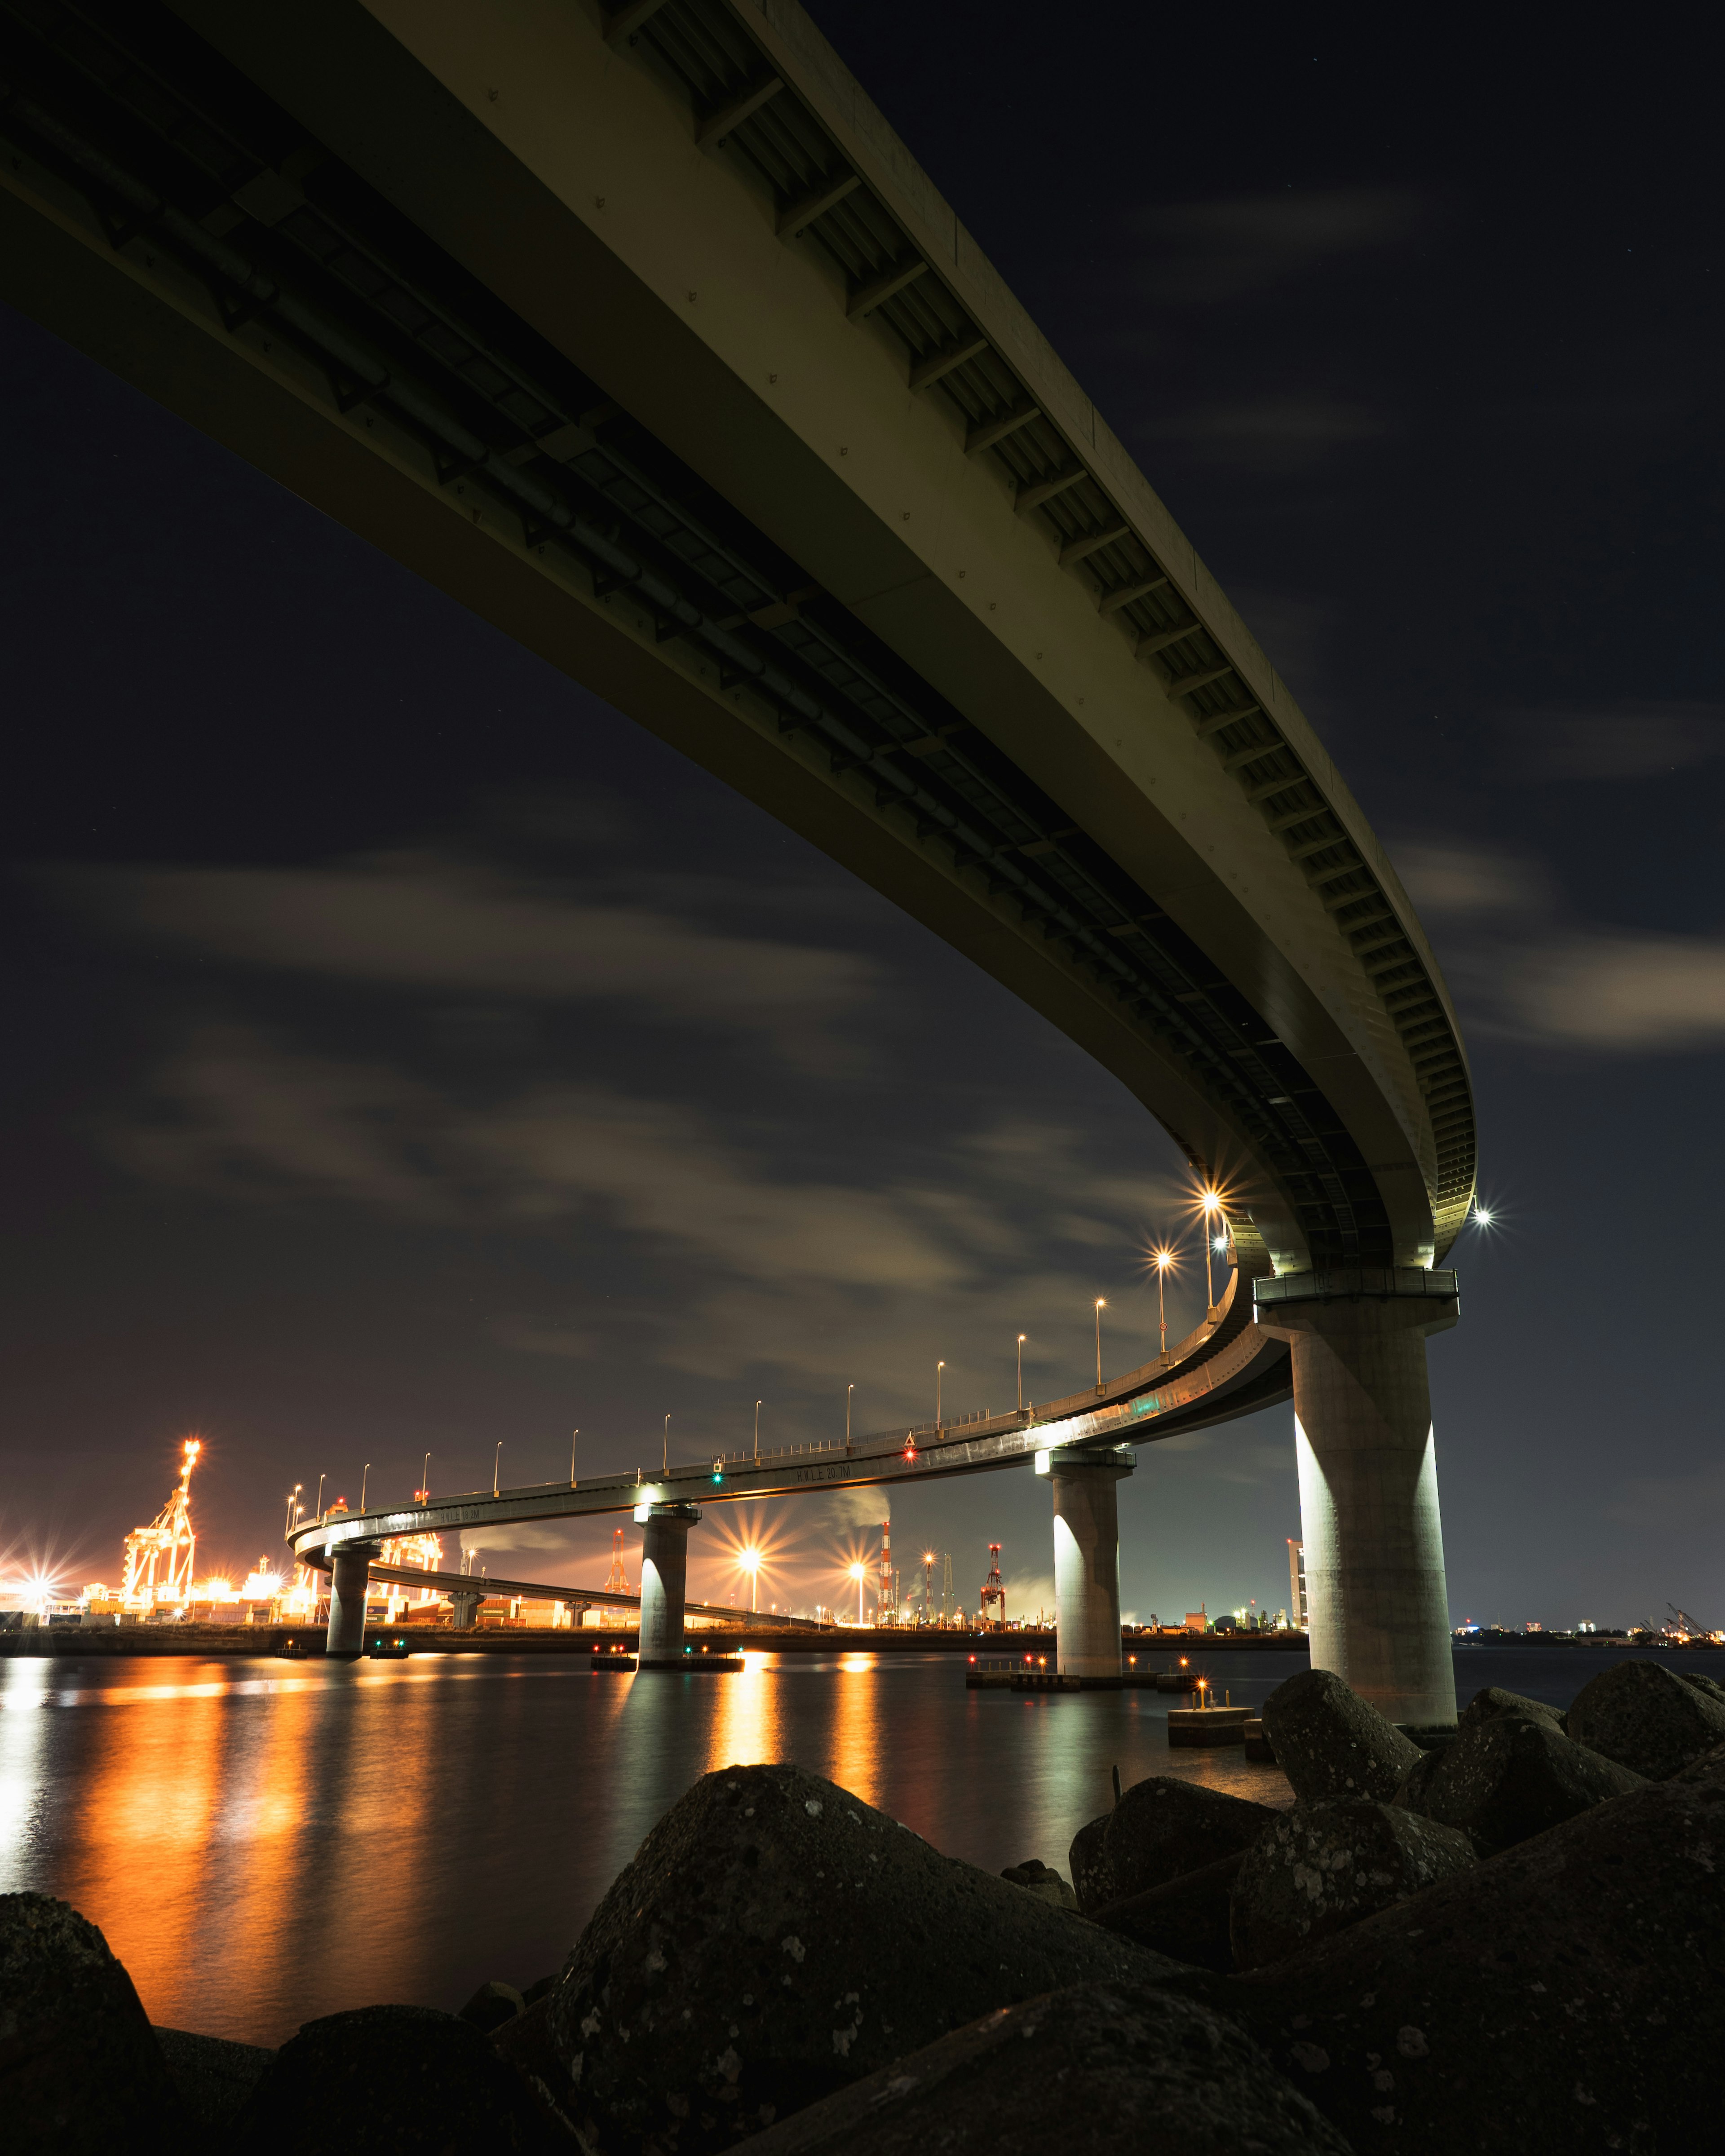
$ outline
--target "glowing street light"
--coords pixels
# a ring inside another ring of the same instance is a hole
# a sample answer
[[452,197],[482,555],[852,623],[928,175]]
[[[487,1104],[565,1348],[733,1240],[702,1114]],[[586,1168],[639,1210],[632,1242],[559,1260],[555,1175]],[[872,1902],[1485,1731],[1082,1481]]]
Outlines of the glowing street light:
[[1167,1273],[1175,1264],[1174,1253],[1165,1245],[1156,1249],[1152,1254],[1158,1276],[1161,1363],[1166,1365],[1168,1355],[1166,1337],[1165,1286]]
[[941,1389],[942,1378],[945,1365],[943,1359],[937,1363],[937,1395],[935,1423],[937,1437],[942,1425]]
[[370,1462],[364,1464],[362,1471],[362,1496],[360,1512],[363,1513],[366,1508],[366,1496]]
[[1494,1214],[1491,1209],[1476,1202],[1472,1209],[1471,1218],[1474,1224],[1489,1229],[1494,1224]]
[[845,1443],[847,1457],[852,1453],[852,1398],[855,1389],[854,1381],[847,1384],[846,1407],[846,1437]]
[[1017,1337],[1017,1382],[1018,1410],[1022,1416],[1024,1407],[1022,1375],[1022,1350],[1027,1336],[1021,1332]]
[[865,1568],[862,1563],[855,1562],[849,1568],[849,1576],[856,1582],[858,1595],[857,1624],[860,1628],[864,1625],[864,1587],[866,1576]]
[[420,1491],[418,1494],[421,1502],[429,1502],[429,1466],[430,1455],[429,1450],[425,1453],[422,1473],[422,1483]]
[[318,1487],[315,1516],[320,1519],[323,1517],[322,1497],[324,1485],[326,1479],[326,1474],[321,1474]]
[[[1199,1194],[1199,1202],[1203,1214],[1205,1246],[1208,1316],[1211,1322],[1215,1322],[1219,1315],[1214,1296],[1212,1268],[1212,1250],[1226,1250],[1225,1217],[1222,1213],[1222,1199],[1214,1188],[1207,1188]],[[1224,1232],[1219,1237],[1215,1232],[1219,1224]]]
[[737,1561],[739,1568],[749,1574],[751,1584],[751,1614],[757,1614],[757,1588],[758,1573],[762,1562],[762,1556],[758,1550],[750,1548],[741,1552]]
[[1104,1391],[1102,1375],[1100,1332],[1101,1312],[1106,1306],[1105,1298],[1096,1297],[1095,1303],[1096,1378],[1095,1389],[1099,1394]]
[[576,1472],[576,1440],[578,1440],[579,1426],[576,1426],[572,1434],[571,1465],[570,1485],[572,1491],[577,1487]]

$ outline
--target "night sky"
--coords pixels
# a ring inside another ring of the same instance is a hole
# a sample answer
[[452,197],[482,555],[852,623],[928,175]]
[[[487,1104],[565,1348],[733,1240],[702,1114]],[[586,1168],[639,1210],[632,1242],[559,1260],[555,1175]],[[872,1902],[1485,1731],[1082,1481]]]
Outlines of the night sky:
[[[523,1481],[566,1475],[573,1425],[587,1472],[656,1460],[667,1411],[674,1457],[762,1442],[839,1436],[850,1381],[860,1430],[927,1418],[942,1357],[947,1409],[1010,1405],[1019,1331],[1031,1397],[1085,1382],[1097,1294],[1112,1368],[1155,1350],[1143,1243],[1181,1228],[1183,1162],[1116,1082],[922,928],[608,708],[27,321],[0,312],[0,383],[10,424],[0,595],[6,680],[4,1477],[0,1554],[114,1582],[124,1532],[162,1502],[183,1434],[202,1433],[200,1571],[276,1554],[288,1486],[405,1498],[429,1449],[434,1491]],[[1717,117],[1690,11],[1609,18],[1088,7],[1052,38],[1045,8],[822,0],[811,9],[1129,446],[1303,703],[1413,892],[1461,1010],[1480,1098],[1483,1195],[1502,1223],[1457,1245],[1464,1321],[1430,1352],[1453,1620],[1630,1624],[1682,1607],[1725,1625],[1714,1253],[1725,1013]],[[1123,1601],[1140,1616],[1286,1602],[1286,1537],[1299,1532],[1290,1407],[1143,1452],[1122,1495]],[[970,1606],[999,1538],[1014,1613],[1052,1601],[1046,1485],[1014,1472],[896,1496],[895,1550],[947,1549]],[[870,1496],[752,1510],[776,1556],[762,1599],[834,1601],[883,1508]],[[485,1543],[491,1572],[598,1584],[610,1550],[610,1522]],[[691,1592],[730,1600],[744,1508],[721,1509],[692,1541]],[[1201,1258],[1176,1293],[1183,1332],[1202,1303]]]

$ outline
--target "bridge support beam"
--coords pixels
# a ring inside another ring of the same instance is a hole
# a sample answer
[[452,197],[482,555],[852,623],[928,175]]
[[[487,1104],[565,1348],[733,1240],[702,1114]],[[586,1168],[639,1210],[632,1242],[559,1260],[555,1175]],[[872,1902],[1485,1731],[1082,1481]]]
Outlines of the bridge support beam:
[[344,1544],[332,1553],[330,1608],[326,1638],[326,1655],[332,1659],[357,1659],[362,1652],[370,1561],[376,1552],[370,1544]]
[[1458,1322],[1456,1297],[1407,1290],[1375,1295],[1358,1284],[1373,1276],[1315,1275],[1312,1296],[1298,1300],[1301,1275],[1274,1283],[1291,1296],[1259,1307],[1259,1324],[1291,1344],[1312,1666],[1334,1671],[1390,1721],[1414,1727],[1454,1726],[1456,1710],[1425,1345],[1426,1337]]
[[483,1596],[479,1590],[457,1591],[451,1594],[451,1625],[453,1629],[464,1630],[475,1629],[478,1609]]
[[688,1534],[701,1516],[700,1507],[691,1503],[651,1503],[637,1508],[636,1517],[644,1527],[639,1585],[639,1624],[637,1668],[683,1663]]
[[1133,1470],[1131,1453],[1065,1449],[1037,1454],[1036,1471],[1049,1476],[1053,1501],[1058,1673],[1117,1686],[1122,1674],[1117,1483]]

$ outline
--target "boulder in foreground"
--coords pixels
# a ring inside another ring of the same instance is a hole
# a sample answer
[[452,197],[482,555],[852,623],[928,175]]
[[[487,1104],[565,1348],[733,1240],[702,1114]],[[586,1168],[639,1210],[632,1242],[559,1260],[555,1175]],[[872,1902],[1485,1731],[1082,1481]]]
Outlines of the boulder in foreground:
[[1058,1907],[1076,1909],[1079,1905],[1072,1887],[1060,1874],[1040,1860],[1031,1859],[1004,1869],[1000,1876],[1009,1882],[1019,1886]]
[[1481,1723],[1502,1718],[1541,1722],[1561,1731],[1564,1724],[1562,1709],[1492,1685],[1478,1690],[1458,1717],[1457,1732],[1460,1737]]
[[0,1895],[0,2132],[8,2149],[52,2151],[54,2156],[115,2156],[115,2151],[151,2151],[182,2143],[186,2123],[161,2049],[127,1972],[109,1948],[100,1931],[66,1903],[38,1892]]
[[1592,2152],[1687,2152],[1717,2145],[1719,2046],[1725,2039],[1725,1999],[1717,1974],[1725,1964],[1725,1749],[1682,1777],[1611,1799],[1278,1965],[1234,1979],[1189,1978],[1181,1986],[1238,2019],[1363,2155],[1457,2156],[1457,2151],[1505,2151],[1507,2156],[1592,2156]]
[[575,2144],[539,2095],[480,2031],[457,2016],[407,2005],[382,2005],[333,2015],[306,2024],[278,2051],[231,2128],[231,2145],[249,2156],[299,2156],[326,2138],[372,2156],[428,2156],[428,2152],[484,2151],[498,2156],[571,2156]]
[[1369,1798],[1343,1798],[1296,1805],[1262,1835],[1246,1856],[1232,1889],[1230,1932],[1235,1964],[1245,1971],[1273,1963],[1419,1893],[1477,1861],[1467,1835]]
[[1276,1809],[1174,1776],[1155,1776],[1132,1784],[1108,1817],[1103,1839],[1103,1868],[1114,1900],[1132,1897],[1245,1850],[1281,1815]]
[[1666,1779],[1725,1740],[1725,1707],[1703,1686],[1688,1681],[1661,1663],[1625,1661],[1599,1673],[1584,1687],[1568,1709],[1564,1723],[1569,1735],[1579,1743],[1652,1780]]
[[1297,1673],[1277,1687],[1265,1703],[1262,1717],[1265,1732],[1297,1799],[1308,1803],[1340,1796],[1367,1796],[1388,1800],[1422,1755],[1420,1747],[1373,1709],[1332,1671],[1314,1669]]
[[750,2156],[1350,2156],[1343,2139],[1229,2020],[1196,2002],[1148,1985],[1104,1983],[1080,1985],[988,2015],[786,2120],[743,2144]]
[[1182,1963],[1226,1974],[1235,1967],[1230,1932],[1232,1887],[1246,1857],[1240,1851],[1097,1911],[1094,1920],[1103,1928]]
[[1453,1744],[1422,1759],[1398,1794],[1397,1802],[1434,1821],[1463,1830],[1487,1854],[1519,1843],[1595,1804],[1644,1785],[1641,1776],[1573,1741],[1551,1722],[1523,1720],[1506,1714],[1463,1727]]
[[994,2009],[1075,1983],[1099,1979],[1153,1981],[1177,1967],[999,1877],[937,1852],[911,1831],[830,1783],[789,1765],[734,1767],[704,1776],[658,1825],[601,1902],[547,2004],[548,2032],[563,2071],[556,2099],[605,2156],[651,2148],[685,2156],[720,2148]]
[[192,2123],[207,2137],[223,2137],[275,2054],[271,2050],[228,2040],[157,2026],[154,2032],[172,2080]]

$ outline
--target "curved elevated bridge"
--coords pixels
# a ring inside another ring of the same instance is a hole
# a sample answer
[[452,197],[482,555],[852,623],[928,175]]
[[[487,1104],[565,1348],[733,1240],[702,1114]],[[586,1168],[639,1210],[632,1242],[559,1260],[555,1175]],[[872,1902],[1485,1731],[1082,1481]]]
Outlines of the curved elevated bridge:
[[[1476,1146],[1471,1088],[1453,1009],[1425,936],[1380,847],[1291,695],[1147,483],[972,239],[800,9],[788,0],[252,0],[249,5],[0,0],[0,291],[702,762],[967,952],[1122,1080],[1221,1192],[1246,1269],[1278,1291],[1272,1317],[1296,1395],[1314,1654],[1409,1722],[1453,1714],[1423,1333],[1454,1318],[1453,1276],[1437,1273],[1472,1197]],[[1106,1680],[1115,1463],[1081,1467],[1089,1437],[1054,1450],[1062,1667]],[[1260,1405],[1271,1363],[1209,1404]],[[334,1558],[336,1538],[309,1525],[304,1553]]]

